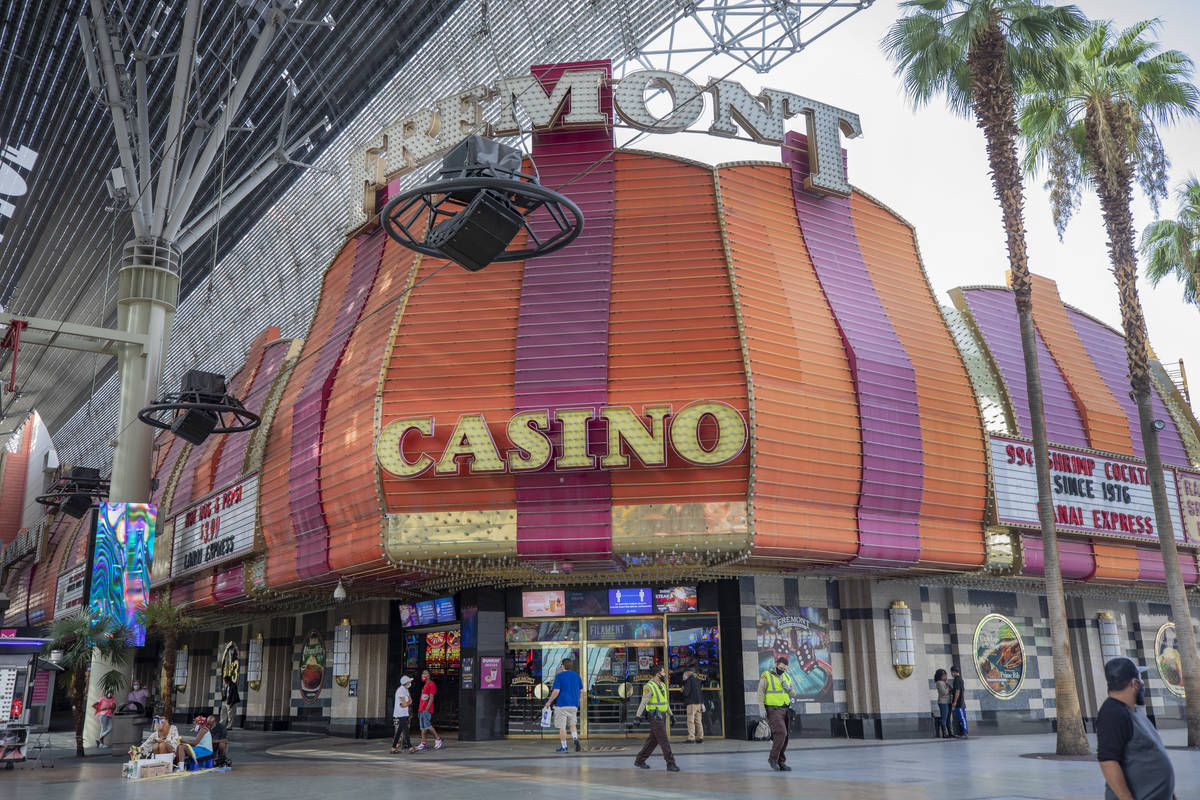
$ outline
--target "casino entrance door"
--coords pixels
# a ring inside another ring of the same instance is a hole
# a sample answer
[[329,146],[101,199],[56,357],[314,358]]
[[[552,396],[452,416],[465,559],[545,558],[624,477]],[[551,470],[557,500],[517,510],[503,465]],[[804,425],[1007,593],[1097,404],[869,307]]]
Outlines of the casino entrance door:
[[540,728],[541,713],[563,658],[572,657],[585,686],[580,709],[580,734],[585,737],[645,737],[646,724],[636,725],[635,716],[646,683],[667,659],[673,713],[672,737],[685,733],[684,710],[679,691],[684,669],[693,668],[703,679],[705,738],[722,736],[722,707],[717,619],[715,614],[635,616],[548,620],[511,618],[507,625],[506,677],[509,736],[557,736],[556,728]]

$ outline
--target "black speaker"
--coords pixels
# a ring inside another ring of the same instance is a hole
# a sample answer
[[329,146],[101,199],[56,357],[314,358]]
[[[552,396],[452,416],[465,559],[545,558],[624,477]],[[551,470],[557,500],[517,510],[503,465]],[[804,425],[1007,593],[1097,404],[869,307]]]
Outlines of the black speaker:
[[95,468],[81,467],[76,466],[70,469],[67,476],[70,481],[78,486],[89,487],[100,485],[100,474],[99,470]]
[[444,256],[471,271],[480,271],[503,252],[523,226],[524,219],[519,211],[503,196],[491,190],[480,190],[467,207],[460,213],[436,226],[426,238],[426,244],[439,250]]
[[181,394],[198,394],[206,398],[215,398],[217,402],[224,397],[226,389],[224,376],[199,370],[190,370],[183,375],[181,382]]
[[210,412],[201,410],[189,409],[173,418],[170,429],[174,434],[195,445],[201,444],[212,432],[217,424],[217,416]]
[[81,519],[92,507],[92,499],[89,495],[83,494],[70,494],[61,505],[61,511],[70,516],[77,519]]

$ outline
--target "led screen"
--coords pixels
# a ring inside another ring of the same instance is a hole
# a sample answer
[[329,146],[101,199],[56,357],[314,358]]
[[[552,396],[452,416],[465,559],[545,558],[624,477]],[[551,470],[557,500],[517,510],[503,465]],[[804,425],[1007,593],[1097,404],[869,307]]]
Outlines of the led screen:
[[562,590],[552,591],[522,592],[522,617],[552,617],[563,616],[565,612],[564,592]]
[[454,602],[453,597],[445,597],[435,599],[435,614],[437,623],[453,622],[456,620]]
[[399,607],[402,627],[410,627],[418,624],[417,608],[415,604],[400,604]]
[[129,643],[137,647],[145,644],[145,630],[136,625],[136,608],[149,602],[150,576],[154,552],[156,508],[153,504],[120,503],[100,503],[92,562],[92,574],[88,607],[94,615],[108,618],[131,627],[132,631]]
[[696,587],[671,587],[655,590],[655,612],[675,613],[695,611],[697,607],[697,592]]
[[609,614],[635,614],[652,613],[653,609],[654,593],[650,588],[639,587],[631,588],[609,589]]
[[436,610],[434,601],[419,601],[416,605],[418,621],[420,625],[432,624],[436,622]]

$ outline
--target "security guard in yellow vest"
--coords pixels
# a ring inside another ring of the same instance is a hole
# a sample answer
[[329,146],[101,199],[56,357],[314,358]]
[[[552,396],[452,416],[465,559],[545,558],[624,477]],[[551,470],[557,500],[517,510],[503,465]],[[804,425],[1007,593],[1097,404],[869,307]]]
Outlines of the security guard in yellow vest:
[[634,765],[645,770],[650,768],[646,761],[653,752],[656,746],[660,746],[669,771],[676,772],[680,771],[673,756],[667,732],[667,722],[670,715],[669,696],[665,667],[660,664],[651,680],[644,685],[641,702],[635,716],[640,720],[644,712],[648,716],[650,732],[641,750],[636,757]]
[[759,705],[763,708],[772,736],[773,744],[768,761],[772,769],[778,771],[791,771],[791,767],[786,765],[786,748],[789,740],[788,721],[788,712],[792,698],[798,696],[788,671],[789,661],[787,655],[781,655],[776,658],[774,669],[765,671],[761,675],[757,693]]

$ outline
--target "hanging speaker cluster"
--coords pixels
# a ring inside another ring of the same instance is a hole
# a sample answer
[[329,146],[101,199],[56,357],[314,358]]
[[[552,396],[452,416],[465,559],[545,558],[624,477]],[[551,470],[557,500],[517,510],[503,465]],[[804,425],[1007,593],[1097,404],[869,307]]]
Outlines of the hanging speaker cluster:
[[[386,233],[402,245],[424,254],[453,261],[473,272],[495,262],[526,260],[550,253],[572,242],[583,229],[584,217],[576,204],[561,194],[542,186],[535,175],[523,174],[521,154],[517,149],[477,135],[470,135],[448,152],[436,179],[390,198],[380,215]],[[531,224],[536,215],[540,219],[536,225]]]
[[166,396],[142,410],[137,414],[140,420],[155,427],[171,430],[175,435],[195,445],[202,444],[212,433],[225,434],[251,430],[260,424],[259,416],[245,408],[237,398],[229,395],[222,375],[192,369],[182,376],[180,393]]
[[59,468],[55,481],[47,493],[36,497],[37,501],[53,510],[57,510],[77,519],[84,517],[96,503],[107,499],[109,490],[109,482],[101,478],[99,470],[86,467],[64,467]]

